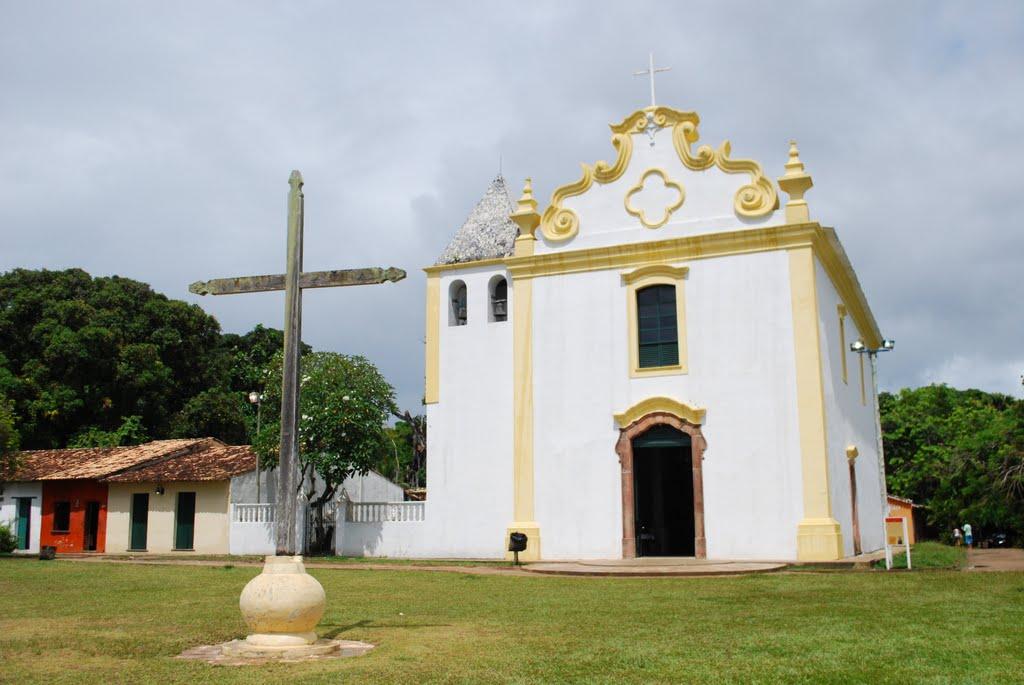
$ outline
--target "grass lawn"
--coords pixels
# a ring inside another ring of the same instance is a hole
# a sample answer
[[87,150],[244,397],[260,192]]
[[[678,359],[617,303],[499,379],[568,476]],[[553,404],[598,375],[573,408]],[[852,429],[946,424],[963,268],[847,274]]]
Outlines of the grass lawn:
[[1024,573],[784,573],[732,578],[623,579],[491,576],[392,570],[313,570],[328,592],[328,610],[319,628],[322,635],[364,640],[379,646],[366,657],[338,661],[258,667],[218,667],[171,658],[187,647],[223,641],[246,634],[236,603],[242,586],[259,570],[248,568],[137,565],[0,559],[0,681],[16,683],[309,683],[526,682],[949,683],[1022,682],[1024,678]]

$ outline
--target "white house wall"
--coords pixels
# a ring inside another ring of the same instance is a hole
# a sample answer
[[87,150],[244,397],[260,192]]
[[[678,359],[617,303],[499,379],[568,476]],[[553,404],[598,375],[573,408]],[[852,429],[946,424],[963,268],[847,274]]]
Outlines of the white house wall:
[[[428,441],[426,525],[420,528],[428,543],[422,556],[501,557],[506,526],[512,521],[512,287],[509,281],[508,321],[489,322],[489,279],[505,272],[499,268],[473,268],[446,273],[440,277],[439,378],[439,403],[427,405]],[[467,285],[467,325],[449,326],[450,288],[453,281],[462,279]]]
[[[860,368],[859,354],[849,351],[849,344],[861,338],[861,334],[851,316],[845,317],[845,342],[840,340],[838,308],[842,301],[822,265],[815,259],[817,292],[819,305],[819,324],[829,463],[829,487],[834,518],[841,524],[845,556],[850,556],[854,553],[851,491],[846,452],[847,446],[855,446],[860,454],[855,461],[858,496],[858,517],[862,551],[871,552],[884,546],[884,517],[882,484],[880,476],[875,419],[876,398],[873,393],[869,359],[864,358],[865,404],[861,403]],[[842,381],[842,354],[847,356],[847,382]]]
[[38,554],[40,536],[42,487],[40,482],[11,482],[0,485],[0,490],[3,494],[0,498],[0,522],[9,525],[13,533],[17,533],[17,498],[31,497],[29,524],[29,548],[25,550],[17,550],[16,553],[29,554]]
[[614,448],[619,432],[612,415],[648,397],[664,395],[707,410],[703,432],[708,444],[703,467],[707,554],[709,558],[796,558],[796,526],[802,515],[799,437],[796,412],[794,354],[788,255],[782,251],[690,261],[685,287],[689,374],[630,379],[625,287],[617,270],[542,277],[534,280],[534,349],[536,517],[540,525],[543,558],[618,558],[622,553],[621,470]]

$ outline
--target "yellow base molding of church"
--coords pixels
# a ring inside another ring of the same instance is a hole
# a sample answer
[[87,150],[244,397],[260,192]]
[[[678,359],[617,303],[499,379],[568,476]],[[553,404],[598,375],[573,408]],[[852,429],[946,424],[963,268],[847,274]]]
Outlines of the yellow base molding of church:
[[511,552],[507,551],[509,544],[509,536],[514,532],[519,532],[527,535],[527,546],[525,551],[519,553],[519,560],[529,562],[541,560],[540,546],[541,542],[540,538],[539,525],[535,522],[513,522],[507,529],[504,544],[507,560],[512,560],[515,555]]
[[809,518],[799,521],[797,535],[797,560],[802,561],[831,561],[843,558],[843,545],[841,529],[839,523],[831,518]]

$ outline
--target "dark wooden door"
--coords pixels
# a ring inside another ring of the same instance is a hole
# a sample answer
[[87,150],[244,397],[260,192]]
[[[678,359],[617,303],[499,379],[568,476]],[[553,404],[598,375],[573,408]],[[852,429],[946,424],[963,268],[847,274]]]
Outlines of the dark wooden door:
[[90,501],[86,503],[84,529],[84,536],[83,549],[86,551],[96,551],[97,547],[97,543],[99,520],[100,503],[96,501]]
[[25,550],[29,549],[31,538],[31,498],[25,497],[17,498],[17,527],[18,549]]
[[132,497],[132,502],[130,526],[130,549],[135,550],[145,550],[147,546],[148,520],[148,511],[149,493],[134,493]]
[[194,543],[194,525],[196,492],[179,492],[177,498],[175,538],[175,549],[182,550],[192,550]]

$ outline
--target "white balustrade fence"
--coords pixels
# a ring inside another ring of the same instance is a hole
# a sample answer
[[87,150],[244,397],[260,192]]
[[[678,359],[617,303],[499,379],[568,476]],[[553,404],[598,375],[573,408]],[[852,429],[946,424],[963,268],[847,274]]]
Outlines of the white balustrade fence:
[[425,501],[404,501],[402,502],[349,502],[347,508],[346,521],[358,523],[397,522],[425,521]]
[[232,521],[240,523],[266,523],[275,521],[274,513],[275,504],[271,503],[247,504],[236,503],[232,505]]

